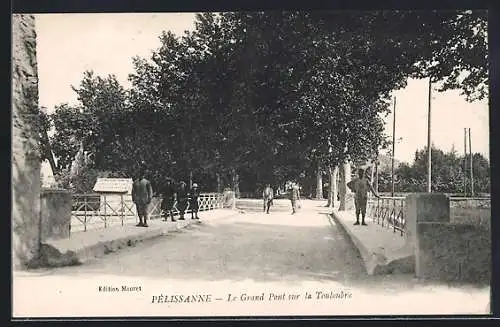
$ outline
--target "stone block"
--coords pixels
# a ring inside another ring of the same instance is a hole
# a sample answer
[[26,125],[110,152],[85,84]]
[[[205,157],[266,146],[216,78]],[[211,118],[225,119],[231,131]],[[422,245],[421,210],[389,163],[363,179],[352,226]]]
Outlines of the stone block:
[[78,258],[76,252],[72,251],[67,251],[63,253],[53,246],[48,244],[41,243],[40,248],[39,255],[37,259],[30,262],[28,267],[34,269],[38,268],[57,267],[62,267],[69,266],[80,265],[81,263]]
[[407,242],[410,246],[415,246],[416,242],[415,236],[416,234],[417,223],[424,222],[439,222],[446,223],[450,221],[450,210],[449,199],[445,194],[427,193],[414,193],[416,194],[411,194],[406,197],[404,206],[405,228],[405,234]]
[[481,226],[475,225],[453,224],[434,222],[427,222],[425,223],[419,223],[417,227],[417,243],[418,249],[416,253],[416,273],[419,278],[435,280],[467,282],[476,282],[489,284],[491,276],[491,239],[490,230]]
[[40,196],[41,198],[41,238],[42,242],[48,239],[55,239],[68,238],[70,235],[71,213],[72,207],[72,197],[70,191],[63,189],[43,189]]

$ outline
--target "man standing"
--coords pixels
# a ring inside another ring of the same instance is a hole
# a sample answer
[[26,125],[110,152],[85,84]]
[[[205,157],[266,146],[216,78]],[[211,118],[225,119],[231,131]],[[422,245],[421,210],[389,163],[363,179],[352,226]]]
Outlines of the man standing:
[[290,198],[292,205],[292,214],[295,214],[297,211],[297,205],[300,200],[300,196],[299,187],[297,184],[298,183],[293,183],[291,187],[290,194]]
[[190,191],[190,199],[191,215],[191,219],[197,219],[199,220],[198,214],[199,206],[199,200],[200,192],[198,188],[198,184],[194,183]]
[[264,211],[268,214],[269,214],[269,210],[272,203],[274,194],[273,195],[273,190],[270,186],[270,184],[266,184],[266,186],[263,192],[264,207]]
[[347,185],[355,194],[355,203],[356,217],[356,221],[353,225],[359,225],[359,216],[361,213],[362,219],[361,225],[367,225],[365,221],[366,211],[368,196],[368,190],[370,190],[377,198],[381,198],[376,192],[370,182],[366,177],[365,171],[362,169],[358,169],[358,178],[348,183]]
[[177,191],[177,208],[180,212],[180,216],[179,220],[184,220],[184,215],[187,208],[188,202],[188,190],[185,182],[181,180],[179,187]]
[[173,222],[177,221],[174,218],[173,212],[173,208],[176,201],[176,193],[174,187],[170,178],[168,178],[164,187],[162,191],[162,205],[163,215],[164,221],[168,221],[168,216],[170,213],[171,221]]
[[148,227],[147,221],[148,215],[148,207],[151,202],[153,194],[152,187],[150,181],[145,178],[144,173],[140,173],[140,178],[136,180],[133,184],[132,191],[132,200],[136,205],[137,211],[139,218],[139,223],[135,226],[142,227]]

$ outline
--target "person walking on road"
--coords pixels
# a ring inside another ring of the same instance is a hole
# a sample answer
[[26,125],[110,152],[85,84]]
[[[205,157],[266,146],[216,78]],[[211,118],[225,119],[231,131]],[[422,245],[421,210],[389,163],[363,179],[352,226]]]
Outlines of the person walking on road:
[[180,216],[179,220],[184,220],[184,215],[188,205],[188,190],[185,182],[181,181],[178,189],[176,193],[177,193],[177,209],[179,210]]
[[168,221],[168,215],[170,214],[171,219],[172,223],[176,221],[173,214],[173,208],[176,201],[176,194],[175,189],[170,178],[168,178],[164,187],[162,191],[162,198],[163,198],[161,206],[163,211],[163,215],[164,221]]
[[269,214],[269,210],[271,205],[272,205],[274,194],[273,190],[270,185],[271,184],[266,184],[266,186],[263,192],[264,208],[264,213],[265,211],[268,215]]
[[199,200],[200,192],[197,183],[193,183],[193,185],[190,191],[189,197],[190,199],[191,215],[191,219],[195,219],[199,220],[198,214],[199,206]]
[[294,214],[297,212],[297,208],[300,200],[300,194],[299,187],[297,183],[293,183],[290,190],[290,198],[292,206],[292,214]]
[[136,180],[133,184],[132,189],[132,201],[136,204],[137,211],[139,218],[139,223],[135,226],[142,227],[148,227],[147,221],[148,215],[148,207],[151,202],[153,194],[152,186],[150,181],[145,178],[144,173],[141,173],[140,178]]
[[365,170],[359,168],[358,173],[358,178],[348,183],[347,185],[355,194],[355,201],[356,221],[353,225],[360,225],[359,217],[361,213],[362,220],[361,225],[367,225],[365,221],[366,212],[368,197],[368,193],[369,189],[377,198],[381,198],[374,189],[370,182],[366,177]]

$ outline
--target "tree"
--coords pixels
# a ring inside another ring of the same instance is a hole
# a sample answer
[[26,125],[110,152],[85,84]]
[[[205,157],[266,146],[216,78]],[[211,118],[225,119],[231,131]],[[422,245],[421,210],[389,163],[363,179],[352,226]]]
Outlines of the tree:
[[[313,12],[271,12],[205,13],[196,15],[195,30],[178,37],[171,33],[161,33],[161,45],[149,59],[133,58],[134,71],[130,76],[132,88],[125,91],[113,75],[103,78],[86,71],[77,92],[80,103],[78,108],[63,107],[55,117],[59,126],[57,152],[63,166],[67,166],[77,149],[79,140],[84,140],[86,149],[94,155],[93,167],[131,174],[144,166],[160,185],[167,176],[185,179],[192,175],[208,184],[218,180],[234,181],[234,188],[238,188],[239,175],[246,176],[242,186],[253,191],[261,180],[278,183],[304,176],[316,176],[318,166],[329,172],[332,183],[334,168],[348,161],[362,162],[375,159],[387,142],[383,130],[383,118],[389,111],[389,95],[392,90],[404,87],[409,76],[432,77],[434,81],[442,81],[442,89],[460,87],[470,99],[480,95],[484,79],[483,58],[485,27],[483,14],[474,12],[452,13],[379,11],[366,13]],[[458,79],[464,68],[473,72],[463,81]],[[439,188],[446,188],[450,180],[438,180]],[[468,29],[469,24],[475,24],[471,35]],[[70,130],[76,126],[80,128],[78,132]],[[477,48],[469,50],[472,43]]]
[[78,107],[70,106],[67,104],[61,104],[63,105],[56,106],[54,112],[49,116],[54,125],[55,132],[50,140],[54,154],[57,159],[57,170],[53,172],[56,174],[65,169],[69,169],[74,158],[80,146],[80,142],[85,139],[90,129],[90,124],[88,116]]
[[[457,152],[453,151],[446,153],[439,149],[433,147],[431,154],[431,161],[432,172],[431,177],[432,191],[437,192],[450,193],[455,194],[460,193],[464,193],[464,178],[468,178],[469,171],[464,171],[464,157],[457,156]],[[416,152],[414,162],[410,165],[403,163],[397,168],[396,173],[400,182],[397,186],[397,192],[425,192],[427,185],[427,150],[425,148]],[[489,193],[490,184],[489,165],[488,160],[480,154],[477,153],[473,155],[473,162],[475,191],[479,193]],[[468,156],[467,165],[470,160]],[[470,193],[470,184],[468,187]]]
[[50,116],[46,112],[46,108],[41,107],[43,108],[39,108],[40,140],[41,144],[41,158],[40,156],[41,161],[47,160],[51,167],[53,174],[56,174],[58,171],[58,167],[55,160],[50,140],[48,136],[48,132],[52,126],[52,121]]

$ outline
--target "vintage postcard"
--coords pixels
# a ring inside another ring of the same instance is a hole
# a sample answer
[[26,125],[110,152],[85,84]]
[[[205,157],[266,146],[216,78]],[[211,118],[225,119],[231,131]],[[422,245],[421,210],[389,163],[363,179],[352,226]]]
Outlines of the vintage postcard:
[[322,316],[490,314],[491,238],[487,20],[487,11],[384,11],[279,11],[171,13],[13,14],[12,19],[13,64],[12,140],[13,208],[12,212],[13,318],[90,317],[199,317]]

